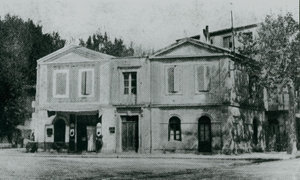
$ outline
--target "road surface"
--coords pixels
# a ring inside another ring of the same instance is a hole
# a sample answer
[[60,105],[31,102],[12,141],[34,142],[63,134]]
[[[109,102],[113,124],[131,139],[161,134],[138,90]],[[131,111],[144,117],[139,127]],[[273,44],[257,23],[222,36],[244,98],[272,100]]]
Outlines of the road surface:
[[204,159],[179,159],[123,158],[95,158],[69,157],[42,157],[34,156],[31,154],[23,154],[9,155],[0,154],[0,179],[286,179],[300,179],[300,159],[287,160],[267,162],[257,162],[241,160],[220,160],[214,159],[210,160]]

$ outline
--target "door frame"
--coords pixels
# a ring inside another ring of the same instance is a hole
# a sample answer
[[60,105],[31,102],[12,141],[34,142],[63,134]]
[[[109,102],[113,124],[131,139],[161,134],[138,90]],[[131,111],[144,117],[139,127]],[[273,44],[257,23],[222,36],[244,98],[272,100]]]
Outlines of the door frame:
[[135,137],[135,141],[137,141],[136,146],[134,151],[137,153],[140,151],[140,127],[139,129],[140,123],[139,124],[140,118],[140,116],[138,115],[133,114],[133,115],[120,115],[120,121],[121,119],[120,124],[120,145],[122,152],[134,152],[132,151],[124,151],[123,146],[123,132],[122,130],[123,126],[123,122],[122,117],[134,117],[134,116],[138,119],[136,119],[136,123],[135,128],[136,126],[137,134],[136,132],[137,137]]
[[[205,153],[211,153],[212,151],[212,136],[211,125],[212,120],[209,116],[205,115],[201,116],[198,120],[198,132],[197,130],[198,134],[198,152]],[[201,147],[200,149],[200,124],[207,124],[209,125],[209,147],[208,149],[210,150],[206,151],[200,151]],[[203,121],[207,121],[208,122],[203,122]],[[202,119],[202,123],[201,122]]]

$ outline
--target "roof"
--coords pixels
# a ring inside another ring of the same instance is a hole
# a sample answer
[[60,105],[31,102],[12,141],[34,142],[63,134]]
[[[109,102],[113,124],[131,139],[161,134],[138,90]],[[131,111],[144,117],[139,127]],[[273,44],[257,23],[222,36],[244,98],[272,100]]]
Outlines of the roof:
[[53,60],[68,54],[72,52],[78,54],[78,55],[86,57],[92,60],[110,59],[114,57],[114,56],[109,55],[92,50],[89,49],[81,46],[75,45],[68,45],[52,53],[37,60],[38,63],[45,63],[50,62]]
[[[215,36],[223,34],[226,34],[232,32],[232,28],[225,28],[227,29],[216,30],[218,31],[213,31],[208,34],[211,36]],[[258,26],[258,24],[249,24],[251,25],[241,26],[233,28],[234,31],[239,31],[247,29],[253,28]]]
[[[214,36],[230,33],[232,32],[232,28],[225,28],[227,29],[223,29],[215,31],[209,32],[210,37],[211,36]],[[239,31],[252,28],[256,27],[260,24],[251,24],[249,25],[236,27],[235,26],[234,31]],[[190,36],[189,38],[196,39],[200,40],[201,35],[197,34],[199,35]],[[179,41],[186,38],[182,38],[175,41]]]
[[153,58],[160,55],[177,47],[185,43],[190,43],[203,48],[209,49],[215,52],[216,53],[220,53],[225,54],[223,53],[231,54],[233,53],[229,50],[224,48],[219,47],[209,44],[202,42],[202,41],[190,38],[183,38],[185,39],[178,40],[174,43],[164,48],[159,50],[153,54],[150,58]]
[[[196,58],[203,57],[218,57],[225,56],[229,57],[234,60],[241,62],[245,61],[245,59],[250,59],[250,58],[238,53],[230,51],[229,49],[223,48],[202,42],[202,41],[190,38],[186,38],[177,41],[174,43],[154,53],[149,59],[163,59],[182,58],[189,58],[198,57]],[[212,53],[203,55],[179,56],[180,55],[172,56],[165,56],[163,55],[169,52],[170,52],[176,48],[185,44],[189,43],[195,46],[209,50]],[[252,64],[257,64],[257,62],[251,59]]]

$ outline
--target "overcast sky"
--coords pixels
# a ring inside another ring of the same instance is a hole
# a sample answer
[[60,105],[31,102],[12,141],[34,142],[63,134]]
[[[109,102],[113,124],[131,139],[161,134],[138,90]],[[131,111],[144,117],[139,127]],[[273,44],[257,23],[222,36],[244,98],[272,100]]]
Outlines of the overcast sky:
[[131,41],[147,48],[155,48],[156,50],[174,42],[177,39],[191,35],[200,34],[205,25],[209,25],[211,31],[230,27],[230,11],[232,8],[234,15],[234,25],[238,26],[261,22],[266,14],[283,14],[290,11],[298,21],[299,17],[299,0],[0,0],[0,17],[8,13],[20,16],[25,19],[29,18],[43,26],[45,32],[58,31],[62,37],[68,40],[74,39],[85,38],[99,29],[103,32],[108,31],[111,37],[117,37],[122,38],[127,42]]

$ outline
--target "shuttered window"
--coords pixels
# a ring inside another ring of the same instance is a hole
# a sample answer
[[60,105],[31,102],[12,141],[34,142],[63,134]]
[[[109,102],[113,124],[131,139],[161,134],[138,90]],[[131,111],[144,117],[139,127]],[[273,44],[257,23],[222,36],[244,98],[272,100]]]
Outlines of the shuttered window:
[[200,65],[202,66],[197,67],[197,83],[198,87],[197,88],[199,92],[204,91],[209,91],[210,87],[211,75],[211,70],[210,66],[204,65]]
[[168,67],[168,91],[169,93],[173,93],[175,92],[174,89],[174,79],[175,71],[174,73],[175,68],[174,67],[170,67],[169,69]]
[[56,76],[56,93],[54,94],[59,95],[65,95],[66,93],[67,76],[67,74],[65,73],[57,73]]
[[93,92],[93,74],[92,70],[87,70],[89,71],[82,71],[81,74],[81,95],[91,95]]
[[182,72],[180,67],[176,66],[172,66],[167,69],[168,83],[168,93],[176,93],[180,92],[181,86],[181,78]]
[[65,70],[54,70],[53,73],[53,88],[52,90],[54,99],[55,98],[67,98],[69,94],[69,72],[66,68]]

